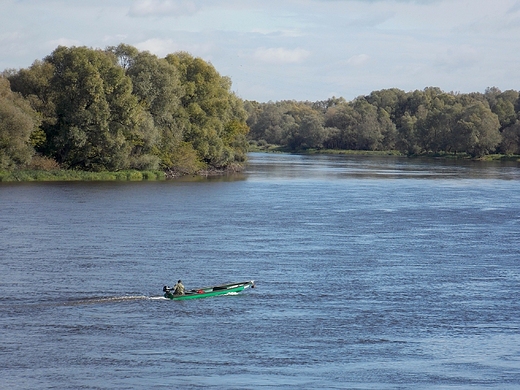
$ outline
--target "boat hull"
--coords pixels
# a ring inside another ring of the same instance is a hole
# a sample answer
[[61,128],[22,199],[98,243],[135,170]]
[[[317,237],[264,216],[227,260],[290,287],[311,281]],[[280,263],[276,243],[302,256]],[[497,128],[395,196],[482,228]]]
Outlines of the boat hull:
[[223,295],[240,292],[249,287],[254,288],[254,281],[249,281],[245,282],[235,283],[229,284],[210,287],[206,287],[187,291],[184,295],[175,295],[166,287],[162,290],[166,293],[164,293],[164,297],[173,300],[181,300],[198,299]]

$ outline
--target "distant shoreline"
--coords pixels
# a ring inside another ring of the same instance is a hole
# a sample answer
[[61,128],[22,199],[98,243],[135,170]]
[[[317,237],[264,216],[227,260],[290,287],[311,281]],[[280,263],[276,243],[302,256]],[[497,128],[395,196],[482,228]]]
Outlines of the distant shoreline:
[[326,149],[310,149],[294,151],[277,145],[267,145],[263,146],[250,146],[249,152],[270,153],[276,153],[299,154],[307,155],[312,154],[348,155],[367,156],[398,156],[412,158],[431,158],[452,159],[480,161],[507,161],[520,162],[520,155],[491,154],[481,157],[473,157],[465,153],[428,153],[412,155],[407,155],[395,150],[385,151],[350,150]]

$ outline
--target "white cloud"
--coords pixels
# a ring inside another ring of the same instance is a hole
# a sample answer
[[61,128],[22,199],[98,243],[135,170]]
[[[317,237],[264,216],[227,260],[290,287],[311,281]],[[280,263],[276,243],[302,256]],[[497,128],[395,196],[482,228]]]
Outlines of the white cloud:
[[9,42],[17,42],[21,40],[23,36],[18,32],[6,32],[0,34],[0,43]]
[[103,42],[124,42],[127,38],[128,36],[125,34],[117,34],[113,35],[105,35],[103,38]]
[[19,32],[14,31],[10,32],[0,33],[0,47],[4,53],[11,52],[24,43],[24,38],[25,38],[23,34]]
[[169,39],[159,39],[153,38],[155,39],[149,39],[143,42],[135,44],[135,47],[141,51],[148,51],[161,57],[174,52],[181,50],[179,46],[173,40]]
[[299,63],[306,59],[310,55],[309,51],[299,48],[294,49],[278,48],[266,48],[262,47],[257,49],[254,54],[254,58],[260,61],[268,63],[277,64]]
[[129,11],[129,15],[136,17],[159,16],[175,16],[192,15],[196,13],[199,8],[194,1],[183,0],[136,0],[132,5]]
[[171,39],[160,39],[154,38],[135,44],[134,46],[141,51],[148,51],[160,57],[163,57],[169,54],[181,51],[186,51],[195,56],[207,56],[207,54],[211,52],[212,48],[211,44],[200,44],[192,43],[188,44],[184,43],[179,44],[179,43]]
[[292,30],[288,29],[286,30],[270,29],[254,28],[249,30],[250,33],[257,33],[263,35],[267,35],[284,37],[297,38],[304,36],[305,34],[300,31],[295,29]]
[[487,86],[495,85],[503,90],[517,89],[520,84],[520,74],[517,70],[520,59],[520,0],[238,0],[92,0],[87,2],[60,0],[0,0],[2,7],[0,18],[0,70],[28,66],[35,60],[47,56],[59,45],[101,48],[123,42],[161,56],[182,50],[212,62],[219,72],[232,78],[234,87],[246,99],[262,101],[284,99],[311,100],[326,99],[331,91],[348,99],[380,89],[394,87],[411,90],[433,85],[446,90],[483,91]]
[[347,63],[348,65],[356,67],[361,66],[365,64],[369,61],[370,57],[366,54],[361,54],[350,57],[347,61]]
[[473,47],[469,46],[458,46],[454,47],[448,47],[445,52],[437,56],[435,64],[436,65],[447,70],[453,70],[470,67],[478,63],[479,57],[477,50]]
[[17,59],[22,58],[27,55],[29,50],[26,44],[27,38],[23,33],[17,32],[7,32],[3,33],[0,33],[0,52],[4,53],[4,58],[0,58],[0,73],[6,67],[15,67],[8,63],[4,63],[5,53],[9,53],[9,57]]
[[81,42],[77,40],[65,38],[62,37],[62,38],[51,40],[45,43],[45,47],[49,49],[49,50],[53,50],[59,46],[71,47],[74,46],[82,46]]

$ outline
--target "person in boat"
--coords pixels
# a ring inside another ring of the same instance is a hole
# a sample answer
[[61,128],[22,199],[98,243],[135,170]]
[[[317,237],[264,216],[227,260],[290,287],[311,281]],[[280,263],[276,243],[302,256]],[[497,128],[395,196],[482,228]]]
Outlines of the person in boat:
[[181,280],[178,280],[178,281],[174,286],[173,288],[174,290],[173,294],[176,295],[184,295],[185,293],[185,289],[184,285],[183,285]]

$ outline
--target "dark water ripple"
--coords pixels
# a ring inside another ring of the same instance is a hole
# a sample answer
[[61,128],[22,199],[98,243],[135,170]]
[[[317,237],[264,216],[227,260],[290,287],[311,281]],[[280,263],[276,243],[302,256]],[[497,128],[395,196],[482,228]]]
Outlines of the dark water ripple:
[[[520,280],[518,235],[520,231],[520,170],[517,163],[507,164],[332,156],[253,155],[248,173],[231,177],[201,180],[197,178],[161,183],[29,183],[0,185],[0,336],[0,388],[107,389],[152,388],[301,389],[478,388],[515,389],[520,387]],[[161,288],[181,277],[188,287],[254,278],[258,288],[239,295],[175,303],[161,297]]]

